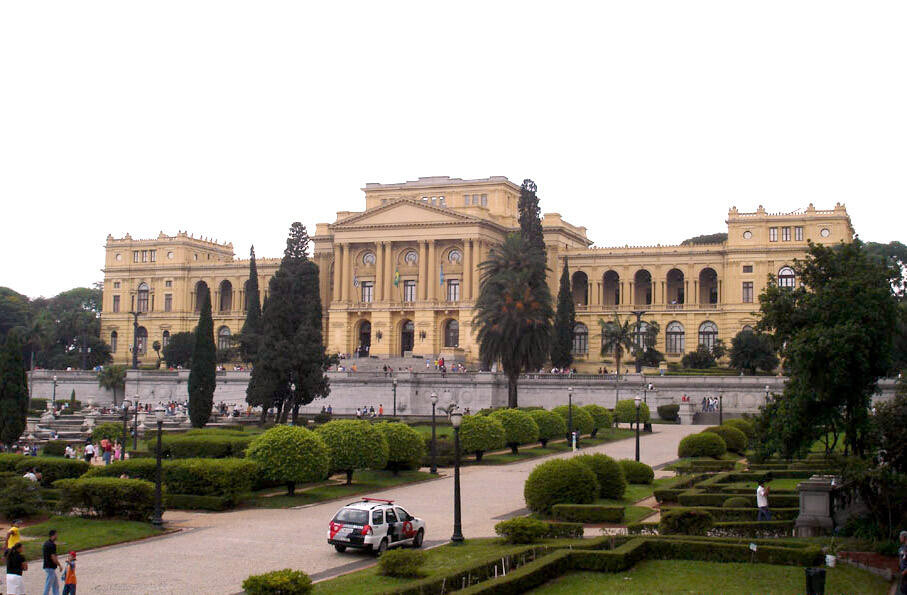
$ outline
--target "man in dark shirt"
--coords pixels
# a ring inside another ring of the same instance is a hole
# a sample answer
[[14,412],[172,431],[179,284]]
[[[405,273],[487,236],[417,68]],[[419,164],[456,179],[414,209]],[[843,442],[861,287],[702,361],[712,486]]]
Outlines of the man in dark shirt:
[[24,558],[22,551],[23,544],[18,541],[7,553],[6,563],[7,567],[6,574],[7,592],[12,595],[25,594],[24,586],[22,582],[22,572],[27,569],[28,565]]
[[46,579],[43,594],[46,595],[52,591],[53,595],[60,595],[59,585],[56,574],[56,570],[61,567],[56,554],[56,547],[57,533],[55,529],[49,530],[49,539],[44,543],[42,548],[43,554],[43,568],[46,575]]

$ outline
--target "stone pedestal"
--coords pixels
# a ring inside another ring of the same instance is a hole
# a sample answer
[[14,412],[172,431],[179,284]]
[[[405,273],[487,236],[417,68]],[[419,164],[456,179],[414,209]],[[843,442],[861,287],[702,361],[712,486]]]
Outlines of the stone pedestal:
[[795,536],[800,537],[812,537],[830,534],[834,529],[833,512],[833,494],[836,480],[835,476],[819,475],[814,475],[810,479],[800,483],[798,487],[799,499],[799,514],[795,522]]
[[679,405],[679,409],[678,413],[681,425],[692,425],[695,412],[692,402],[681,402]]

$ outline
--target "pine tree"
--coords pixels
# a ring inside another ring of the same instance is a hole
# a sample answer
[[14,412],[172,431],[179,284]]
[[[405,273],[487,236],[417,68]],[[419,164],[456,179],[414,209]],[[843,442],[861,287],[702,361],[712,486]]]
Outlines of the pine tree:
[[293,398],[292,420],[295,425],[300,405],[309,405],[316,397],[325,397],[329,392],[329,382],[325,373],[330,361],[325,352],[322,329],[322,308],[319,289],[318,266],[309,261],[304,268],[303,286],[305,294],[303,305],[304,310],[302,320],[294,338],[296,360],[294,373],[296,388]]
[[203,292],[198,325],[195,334],[195,347],[193,351],[191,368],[188,380],[189,406],[190,420],[193,426],[199,428],[205,426],[210,417],[213,405],[213,398],[216,386],[216,348],[214,340],[213,322],[211,309],[210,290]]
[[15,444],[25,429],[29,397],[26,371],[22,355],[22,349],[17,332],[9,332],[0,357],[0,442],[9,446]]
[[570,281],[567,258],[565,258],[560,283],[554,327],[554,335],[551,350],[551,360],[554,367],[561,368],[569,368],[573,361],[573,338],[575,323],[575,306]]
[[254,361],[260,344],[262,319],[262,312],[254,247],[250,251],[250,265],[249,278],[246,287],[246,318],[239,337],[240,353],[243,361],[249,362]]
[[539,251],[542,255],[542,261],[546,261],[546,251],[541,220],[541,213],[539,205],[539,200],[536,193],[537,189],[536,185],[531,179],[525,179],[522,185],[518,205],[519,213],[520,233],[527,248]]

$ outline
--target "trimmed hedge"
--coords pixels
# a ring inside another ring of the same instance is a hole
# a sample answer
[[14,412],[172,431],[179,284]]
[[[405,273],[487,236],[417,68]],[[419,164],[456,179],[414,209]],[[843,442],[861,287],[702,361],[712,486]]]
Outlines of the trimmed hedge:
[[518,454],[518,449],[519,445],[535,442],[539,440],[539,429],[531,415],[527,412],[516,409],[500,409],[491,413],[489,417],[500,421],[505,431],[505,442],[511,449],[514,454]]
[[[277,425],[255,438],[247,450],[247,458],[258,464],[258,476],[261,481],[277,482],[286,485],[290,494],[294,492],[295,484],[323,480],[328,476],[330,465],[330,450],[320,435],[302,427]],[[385,447],[384,454],[386,459],[387,452],[386,442],[382,439]]]
[[497,450],[503,448],[506,442],[506,432],[499,419],[484,415],[469,415],[463,417],[459,431],[460,447],[462,452],[475,454],[477,461],[481,461],[483,454],[487,451]]
[[[758,517],[758,510],[754,505],[746,504],[742,507],[738,508],[714,507],[696,507],[697,510],[701,510],[710,513],[716,522],[755,522]],[[799,514],[799,507],[776,507],[770,509],[773,516],[773,520],[795,520]],[[671,510],[677,510],[683,507],[666,506],[661,509],[663,512]]]
[[723,439],[717,434],[712,432],[703,432],[696,434],[688,435],[681,440],[678,447],[678,456],[682,458],[697,457],[717,457],[723,455],[727,450],[727,446]]
[[654,479],[654,470],[650,466],[638,461],[627,459],[623,459],[618,462],[628,483],[633,484],[647,485],[652,483]]
[[192,510],[205,510],[219,512],[227,510],[231,508],[235,505],[234,499],[220,496],[202,496],[182,494],[168,494],[165,500],[169,509]]
[[62,440],[52,440],[45,443],[41,450],[42,456],[51,456],[62,457],[64,456],[67,443]]
[[[696,489],[691,489],[680,494],[677,500],[682,506],[699,507],[722,507],[724,502],[728,495],[723,493],[709,493]],[[782,494],[770,493],[768,498],[771,507],[790,508],[799,506],[799,496],[796,494]],[[739,496],[747,499],[751,506],[755,507],[756,498],[754,494],[747,496]]]
[[418,469],[425,452],[425,445],[421,434],[406,424],[398,422],[382,422],[374,425],[383,434],[388,445],[388,456],[387,463],[385,468],[392,471],[396,474],[401,470],[410,469]]
[[574,456],[573,460],[585,465],[595,474],[598,484],[600,497],[618,500],[622,498],[627,486],[627,482],[620,464],[612,458],[603,454],[598,453],[594,454]]
[[42,495],[39,490],[30,480],[16,476],[4,478],[0,490],[0,513],[8,520],[32,516],[42,511]]
[[583,537],[584,533],[584,526],[580,523],[567,522],[545,521],[548,527],[548,531],[546,534],[546,538],[570,538],[574,539]]
[[542,409],[534,409],[527,412],[536,423],[539,430],[539,440],[544,448],[550,439],[558,439],[565,436],[567,432],[565,421],[560,416],[553,412]]
[[[595,422],[591,415],[583,407],[574,406],[572,409],[572,421],[574,431],[578,431],[580,435],[590,435],[595,428]],[[563,405],[554,408],[552,411],[563,419],[569,430],[568,418],[569,414],[569,406]]]
[[377,429],[374,424],[364,420],[334,420],[318,427],[315,431],[324,441],[330,453],[330,467],[332,471],[346,473],[347,483],[351,483],[353,471],[361,469],[382,469],[387,465],[389,450],[387,442],[382,432]]
[[[244,457],[246,450],[256,436],[219,430],[217,434],[198,434],[166,435],[162,436],[162,457],[167,458],[179,459],[190,458],[217,458]],[[156,438],[146,441],[147,448],[152,454],[156,454]]]
[[705,535],[709,529],[713,526],[714,520],[710,513],[697,509],[673,509],[662,513],[658,528],[660,534],[678,534]]
[[715,523],[713,527],[707,534],[711,536],[744,537],[758,537],[762,538],[789,537],[793,535],[795,524],[795,520],[774,520],[770,521],[721,522]]
[[749,500],[743,497],[735,496],[726,499],[722,505],[723,508],[727,508],[731,509],[738,508],[747,508],[749,505]]
[[79,479],[63,479],[55,482],[54,487],[61,490],[62,500],[61,506],[66,510],[81,509],[94,513],[103,518],[124,518],[129,520],[147,521],[154,509],[154,484],[148,481],[136,479],[123,479],[107,477],[92,477]]
[[552,507],[552,517],[559,521],[594,524],[595,523],[620,523],[624,518],[625,508],[621,506],[613,506],[590,504],[557,504]]
[[748,442],[756,438],[755,424],[743,418],[734,418],[732,419],[728,419],[724,421],[724,425],[733,427],[744,433],[748,440]]
[[[614,409],[614,414],[615,420],[619,423],[635,423],[637,418],[637,408],[634,399],[619,400]],[[650,412],[646,403],[641,402],[639,409],[639,419],[641,423],[648,422],[650,418]]]
[[283,569],[262,574],[250,576],[242,582],[242,587],[248,595],[304,595],[310,593],[313,588],[310,577],[303,572],[290,569]]
[[726,425],[716,426],[707,428],[704,432],[711,432],[720,436],[726,444],[727,450],[741,454],[745,452],[747,444],[747,439],[745,434],[735,427]]
[[379,574],[390,577],[409,578],[415,578],[423,575],[422,568],[426,561],[426,556],[425,551],[404,549],[394,549],[384,553],[379,560]]
[[579,504],[593,503],[600,491],[596,474],[585,465],[573,459],[553,459],[536,466],[530,474],[524,485],[524,497],[529,509],[535,512],[549,513],[553,505],[562,503]]
[[661,405],[657,407],[657,411],[659,418],[668,421],[677,421],[679,418],[679,404],[668,404],[666,405]]
[[16,464],[15,472],[22,475],[33,468],[42,474],[41,486],[50,487],[56,480],[77,478],[83,475],[91,466],[83,460],[52,457],[24,457]]
[[544,521],[529,517],[517,517],[512,519],[502,521],[496,524],[494,528],[496,534],[503,537],[505,543],[516,544],[527,544],[536,543],[545,537],[550,529]]
[[21,454],[13,453],[0,453],[0,472],[11,472],[15,473],[17,468],[18,463],[24,460],[31,460],[32,458]]
[[609,429],[613,424],[613,418],[609,410],[599,405],[593,404],[589,404],[581,407],[592,416],[594,424],[593,436],[598,430],[605,429]]

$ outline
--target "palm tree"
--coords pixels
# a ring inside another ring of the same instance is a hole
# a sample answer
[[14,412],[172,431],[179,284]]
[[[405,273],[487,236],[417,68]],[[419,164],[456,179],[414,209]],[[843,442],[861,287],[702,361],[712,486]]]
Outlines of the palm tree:
[[616,400],[619,401],[619,390],[620,368],[623,355],[625,348],[629,353],[635,349],[635,324],[629,320],[621,321],[620,316],[615,313],[613,322],[599,319],[602,334],[601,345],[601,354],[603,358],[613,353],[616,361],[616,378],[615,382]]
[[517,388],[519,374],[526,370],[536,370],[546,362],[551,344],[553,311],[550,290],[543,277],[546,267],[544,257],[538,250],[526,249],[519,234],[510,234],[501,246],[492,248],[488,260],[478,265],[482,271],[482,285],[476,305],[475,324],[482,362],[486,367],[498,360],[508,380],[508,407],[518,407]]
[[98,382],[100,387],[112,390],[114,399],[114,406],[117,406],[116,398],[117,390],[121,389],[125,390],[126,376],[126,366],[122,365],[110,365],[102,368],[98,375]]

